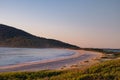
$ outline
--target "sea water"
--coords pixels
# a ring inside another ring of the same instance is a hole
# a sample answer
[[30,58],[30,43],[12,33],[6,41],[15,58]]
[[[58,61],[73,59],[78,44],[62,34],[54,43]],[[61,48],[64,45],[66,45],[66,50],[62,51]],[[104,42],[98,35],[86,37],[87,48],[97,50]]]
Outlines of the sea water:
[[44,49],[29,48],[6,48],[0,47],[0,66],[4,66],[16,64],[28,62],[37,61],[49,60],[61,58],[64,58],[72,55],[76,53],[75,52],[70,50],[64,49],[50,49],[52,48],[48,49],[50,48]]

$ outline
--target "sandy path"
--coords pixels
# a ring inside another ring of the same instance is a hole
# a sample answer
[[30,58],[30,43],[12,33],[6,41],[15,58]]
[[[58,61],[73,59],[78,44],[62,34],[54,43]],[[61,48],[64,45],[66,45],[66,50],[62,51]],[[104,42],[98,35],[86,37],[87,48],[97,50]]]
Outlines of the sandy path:
[[89,61],[90,60],[95,61],[93,60],[98,59],[103,55],[101,53],[88,51],[79,50],[75,50],[79,53],[75,55],[70,57],[58,60],[52,60],[54,61],[50,60],[52,61],[47,61],[40,63],[42,62],[27,63],[21,64],[10,66],[0,67],[0,72],[4,72],[19,71],[34,71],[38,70],[53,69],[59,69],[64,66],[69,66],[75,64],[83,63],[85,61]]

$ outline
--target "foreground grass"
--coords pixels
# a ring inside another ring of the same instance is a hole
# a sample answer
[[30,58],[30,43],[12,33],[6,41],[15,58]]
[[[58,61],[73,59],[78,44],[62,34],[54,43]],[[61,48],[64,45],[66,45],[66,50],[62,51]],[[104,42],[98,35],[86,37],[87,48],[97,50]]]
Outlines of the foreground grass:
[[98,64],[97,64],[89,68],[82,70],[76,69],[72,70],[58,71],[47,71],[47,70],[36,72],[14,72],[4,73],[0,73],[0,80],[120,80],[120,60],[110,60],[112,61],[108,61]]

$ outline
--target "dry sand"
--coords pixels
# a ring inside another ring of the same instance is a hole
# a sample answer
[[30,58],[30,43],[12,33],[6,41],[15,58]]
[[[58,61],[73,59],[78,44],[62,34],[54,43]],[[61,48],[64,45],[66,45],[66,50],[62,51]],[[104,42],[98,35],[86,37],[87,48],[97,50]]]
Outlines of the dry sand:
[[100,59],[102,57],[102,53],[89,51],[79,50],[73,50],[76,51],[76,54],[65,58],[58,59],[46,61],[42,61],[41,63],[41,61],[31,62],[23,63],[14,65],[6,66],[1,66],[0,68],[0,72],[5,72],[20,71],[31,71],[46,70],[54,70],[65,69],[74,68],[82,66],[82,67],[85,66],[86,66],[96,63],[98,59]]

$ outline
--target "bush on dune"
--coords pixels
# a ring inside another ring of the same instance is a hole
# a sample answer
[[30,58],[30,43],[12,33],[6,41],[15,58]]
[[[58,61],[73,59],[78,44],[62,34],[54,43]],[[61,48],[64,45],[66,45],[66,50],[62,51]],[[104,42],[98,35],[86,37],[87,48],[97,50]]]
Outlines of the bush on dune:
[[4,73],[0,73],[0,80],[120,80],[120,60],[110,60],[112,61],[108,61],[101,63],[97,64],[89,68],[84,70],[76,69],[71,70],[57,71],[48,70],[47,72],[47,70],[35,72],[14,72]]

